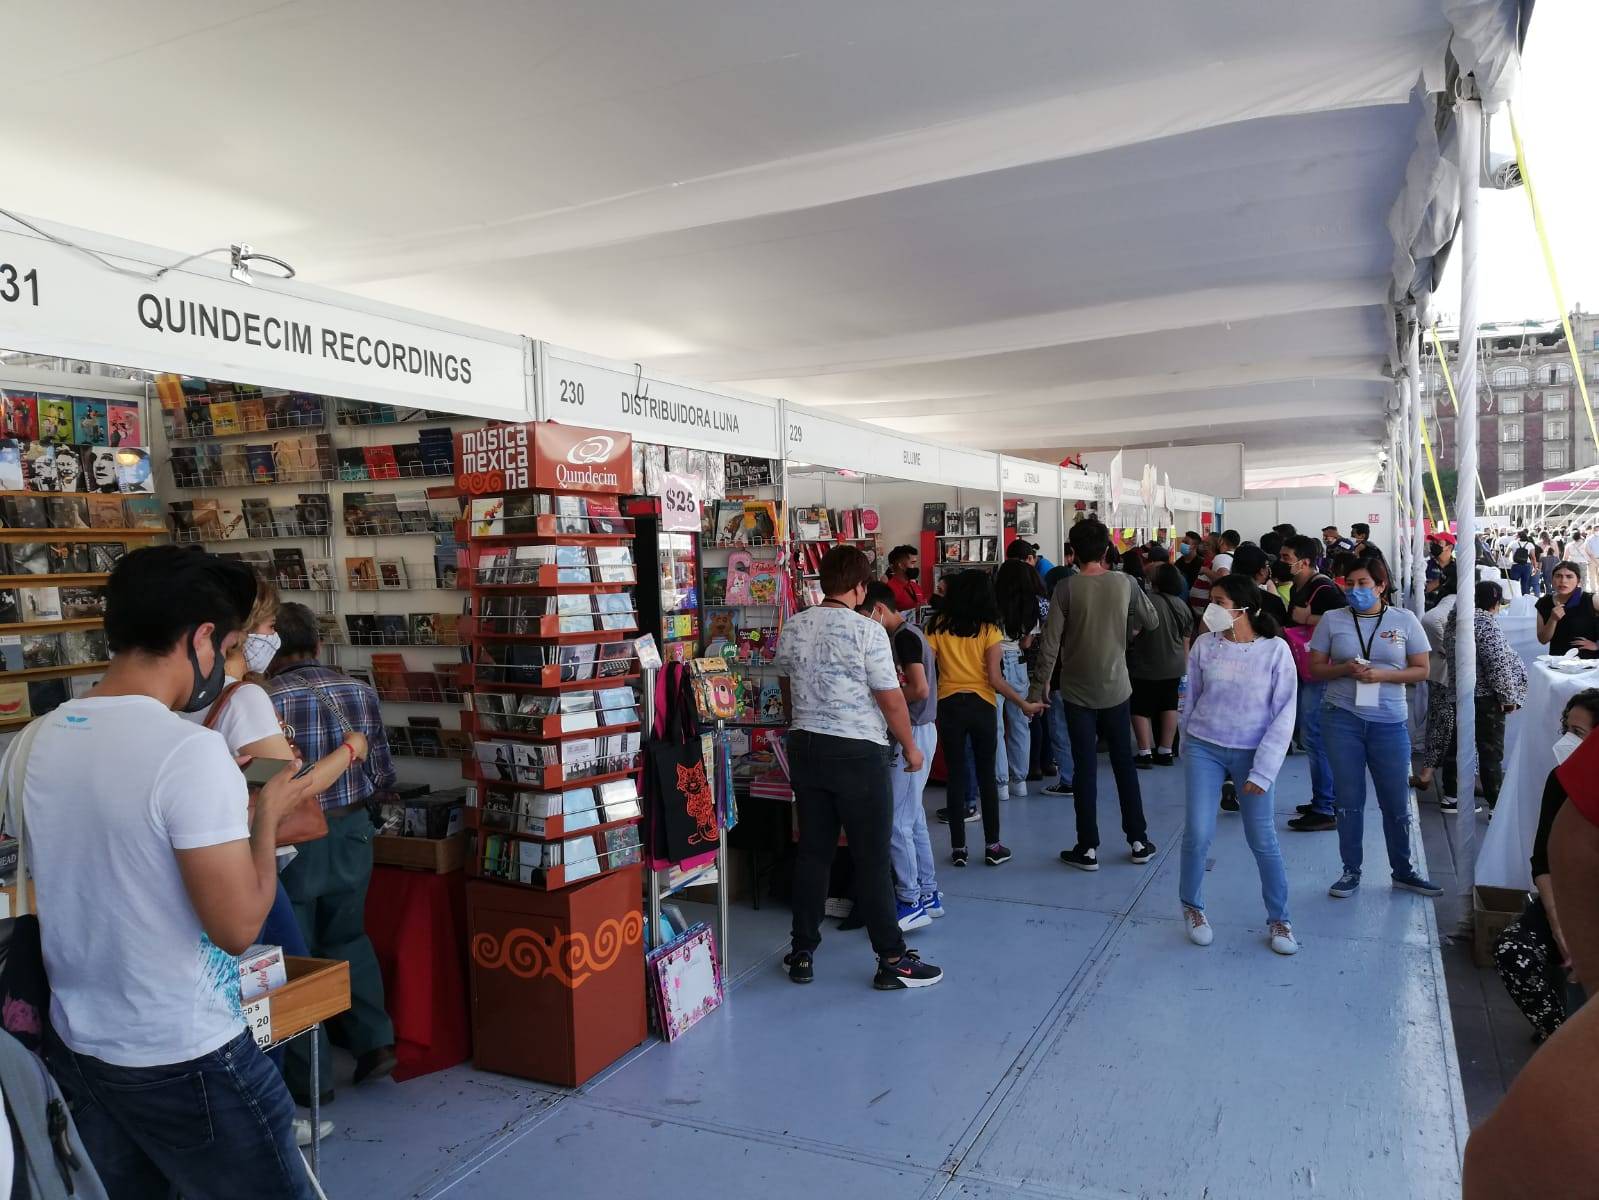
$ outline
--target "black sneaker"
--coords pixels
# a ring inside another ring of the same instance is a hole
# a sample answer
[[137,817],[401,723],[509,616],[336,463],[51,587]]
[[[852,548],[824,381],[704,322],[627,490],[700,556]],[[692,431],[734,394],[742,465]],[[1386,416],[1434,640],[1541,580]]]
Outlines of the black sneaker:
[[1304,815],[1316,811],[1314,804],[1309,802],[1296,805],[1295,810],[1297,814]]
[[1010,861],[1012,855],[1008,848],[1000,843],[995,843],[986,847],[985,852],[985,864],[992,866],[998,866]]
[[813,981],[814,975],[812,955],[808,952],[793,951],[784,957],[783,961],[791,981],[798,984],[807,984]]
[[1092,848],[1074,847],[1060,852],[1060,861],[1085,871],[1097,871],[1099,867],[1096,849]]
[[1225,780],[1222,788],[1220,798],[1220,807],[1222,811],[1231,812],[1239,812],[1241,808],[1238,798],[1236,786],[1232,780]]
[[1149,770],[1153,769],[1153,759],[1151,755],[1140,753],[1135,756],[1134,764],[1137,769],[1142,770]]
[[951,856],[951,862],[954,867],[963,868],[967,865],[968,857],[968,850],[964,847],[952,849]]
[[[977,808],[973,806],[965,810],[964,821],[968,823],[976,822],[979,816]],[[946,806],[936,810],[936,820],[947,824],[949,820],[949,810]]]
[[1337,826],[1336,818],[1331,815],[1322,814],[1313,811],[1296,818],[1291,819],[1286,823],[1288,828],[1300,832],[1329,831],[1336,830]]
[[1162,752],[1158,750],[1152,756],[1153,765],[1157,767],[1170,767],[1175,765],[1175,754],[1168,752]]
[[880,959],[873,981],[873,987],[878,990],[900,990],[930,986],[942,981],[943,973],[938,967],[922,962],[917,951],[907,949],[895,963]]
[[1042,789],[1044,794],[1053,796],[1070,797],[1074,795],[1074,789],[1072,784],[1068,782],[1063,782],[1058,780]]
[[1131,862],[1140,865],[1147,864],[1155,855],[1158,849],[1154,844],[1145,840],[1132,842],[1130,849]]

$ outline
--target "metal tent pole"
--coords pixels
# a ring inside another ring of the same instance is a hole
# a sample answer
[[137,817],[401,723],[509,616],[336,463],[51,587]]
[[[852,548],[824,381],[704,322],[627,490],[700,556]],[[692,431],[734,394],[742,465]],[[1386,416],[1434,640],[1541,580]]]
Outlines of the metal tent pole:
[[1478,484],[1478,409],[1477,392],[1479,229],[1479,177],[1483,115],[1472,81],[1466,81],[1474,96],[1459,105],[1461,288],[1457,370],[1457,443],[1458,483],[1456,501],[1457,537],[1457,568],[1456,635],[1452,675],[1456,708],[1458,814],[1454,825],[1455,877],[1469,918],[1477,849],[1475,804],[1476,750],[1475,689],[1477,676],[1474,632],[1476,567],[1476,491]]
[[1425,605],[1425,548],[1423,474],[1421,386],[1420,381],[1420,327],[1413,307],[1408,332],[1406,406],[1409,424],[1407,431],[1410,468],[1408,478],[1412,514],[1410,602],[1411,610],[1419,617]]

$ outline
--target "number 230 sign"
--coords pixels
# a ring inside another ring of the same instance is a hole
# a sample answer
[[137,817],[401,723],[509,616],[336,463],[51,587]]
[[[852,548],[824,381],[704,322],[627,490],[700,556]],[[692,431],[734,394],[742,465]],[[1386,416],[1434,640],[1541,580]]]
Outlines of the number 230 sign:
[[667,531],[697,532],[701,527],[700,511],[693,480],[668,471],[663,477],[661,501],[662,509],[662,528]]

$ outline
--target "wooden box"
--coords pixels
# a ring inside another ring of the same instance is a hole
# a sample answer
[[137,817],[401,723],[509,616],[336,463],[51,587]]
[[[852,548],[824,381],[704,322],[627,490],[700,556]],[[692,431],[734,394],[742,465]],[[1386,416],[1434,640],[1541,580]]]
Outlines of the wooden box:
[[466,859],[469,835],[464,830],[448,837],[439,839],[378,835],[373,838],[374,863],[442,874],[462,869]]
[[270,1002],[271,1032],[273,1043],[279,1042],[349,1009],[351,1004],[349,966],[348,961],[292,957],[285,957],[285,966],[289,982],[264,994]]
[[567,1087],[580,1086],[646,1038],[646,1019],[641,867],[633,866],[554,892],[484,880],[467,880],[474,1063],[476,1068]]
[[1478,967],[1494,967],[1493,945],[1502,931],[1522,913],[1529,895],[1525,890],[1477,884],[1473,889],[1473,960]]

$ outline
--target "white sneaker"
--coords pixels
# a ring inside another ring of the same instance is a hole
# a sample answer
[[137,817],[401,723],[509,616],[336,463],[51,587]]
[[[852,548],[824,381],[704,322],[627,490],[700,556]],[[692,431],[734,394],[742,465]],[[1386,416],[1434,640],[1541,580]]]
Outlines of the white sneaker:
[[1007,801],[1010,797],[1010,788],[1008,784],[998,784],[997,789],[998,800]]
[[[295,1117],[293,1121],[294,1132],[297,1146],[302,1147],[310,1147],[312,1140],[312,1129],[310,1119],[303,1117]],[[331,1120],[323,1119],[320,1123],[320,1137],[326,1139],[334,1133],[336,1126]]]
[[1023,798],[1028,797],[1029,793],[1028,783],[1024,780],[1012,780],[1008,785],[1010,796],[1014,798]]
[[1209,946],[1213,940],[1213,929],[1202,911],[1191,908],[1185,906],[1183,911],[1187,922],[1189,939],[1198,946]]
[[1288,956],[1296,954],[1301,947],[1293,934],[1289,922],[1271,922],[1268,929],[1270,948],[1277,954]]

